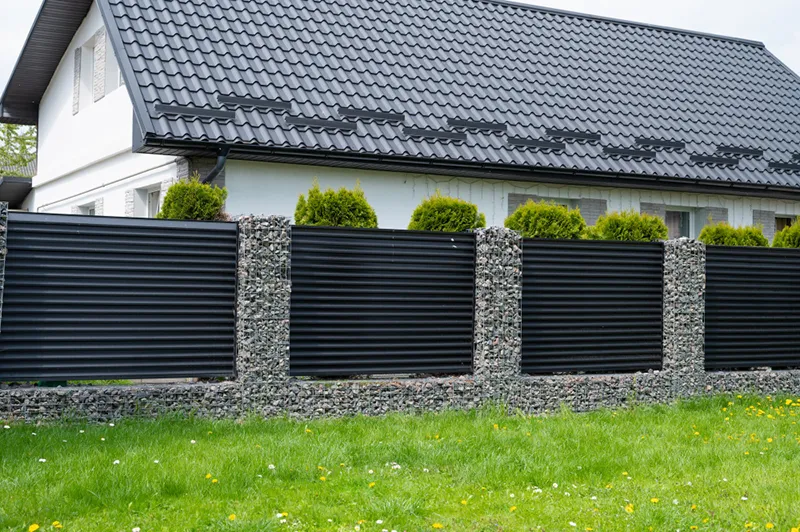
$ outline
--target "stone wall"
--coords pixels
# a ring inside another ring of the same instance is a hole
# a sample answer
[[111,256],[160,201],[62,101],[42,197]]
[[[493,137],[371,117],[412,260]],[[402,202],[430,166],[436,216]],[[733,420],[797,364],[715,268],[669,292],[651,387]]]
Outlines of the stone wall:
[[664,244],[663,341],[663,363],[662,370],[627,374],[529,376],[521,373],[521,320],[522,268],[521,237],[514,231],[494,227],[476,231],[474,370],[470,376],[371,380],[327,380],[290,377],[289,372],[290,251],[291,231],[288,218],[247,216],[239,220],[239,257],[237,273],[236,378],[230,382],[96,387],[24,388],[0,388],[0,420],[22,419],[32,421],[70,417],[104,420],[124,416],[150,416],[171,412],[212,417],[234,417],[254,413],[264,416],[285,415],[301,418],[474,408],[489,403],[503,403],[529,413],[557,410],[563,404],[579,412],[600,407],[620,407],[633,401],[651,403],[717,392],[800,393],[800,371],[706,372],[704,368],[705,245],[689,239],[672,240]]

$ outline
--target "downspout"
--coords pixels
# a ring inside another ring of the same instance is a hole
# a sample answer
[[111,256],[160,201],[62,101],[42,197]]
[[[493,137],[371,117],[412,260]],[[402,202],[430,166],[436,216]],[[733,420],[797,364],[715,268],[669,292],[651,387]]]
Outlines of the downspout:
[[221,172],[224,168],[231,148],[226,146],[220,149],[218,153],[216,165],[206,177],[202,179],[202,183],[206,184],[212,182]]

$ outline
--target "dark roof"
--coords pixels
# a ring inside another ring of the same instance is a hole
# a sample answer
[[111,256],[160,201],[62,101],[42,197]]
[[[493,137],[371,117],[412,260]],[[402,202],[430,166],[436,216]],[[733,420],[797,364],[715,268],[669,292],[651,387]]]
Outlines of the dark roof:
[[7,202],[10,208],[14,209],[19,208],[32,188],[32,182],[30,178],[11,176],[6,176],[0,175],[0,202]]
[[584,182],[603,184],[703,183],[721,191],[736,188],[798,190],[800,178],[800,79],[765,49],[762,43],[607,19],[493,0],[329,0],[322,2],[291,0],[98,0],[137,113],[135,146],[138,151],[156,153],[210,153],[221,145],[232,145],[231,157],[372,167],[388,166],[451,174],[525,178],[581,175]]
[[56,69],[76,32],[89,10],[93,0],[45,0],[40,9],[0,101],[0,122],[33,125],[37,125],[39,103]]

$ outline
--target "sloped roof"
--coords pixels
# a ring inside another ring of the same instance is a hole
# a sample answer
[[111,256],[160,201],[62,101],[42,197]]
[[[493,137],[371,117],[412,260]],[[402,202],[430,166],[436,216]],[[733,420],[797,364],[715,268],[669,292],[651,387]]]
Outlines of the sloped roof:
[[324,2],[293,0],[98,0],[132,96],[143,140],[139,150],[170,152],[207,142],[208,146],[233,145],[232,157],[316,154],[336,158],[424,161],[467,168],[512,168],[525,171],[645,176],[759,187],[800,189],[800,79],[758,43],[488,0],[328,0]]

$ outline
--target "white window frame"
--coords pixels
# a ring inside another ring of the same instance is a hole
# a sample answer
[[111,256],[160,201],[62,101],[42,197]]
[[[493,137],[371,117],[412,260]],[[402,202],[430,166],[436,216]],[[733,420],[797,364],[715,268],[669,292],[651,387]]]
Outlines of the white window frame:
[[696,238],[699,233],[696,227],[696,209],[691,207],[674,206],[670,205],[666,205],[664,211],[664,220],[666,224],[666,212],[679,212],[684,213],[684,212],[689,214],[689,220],[688,224],[689,230],[689,235],[686,235],[690,238]]

